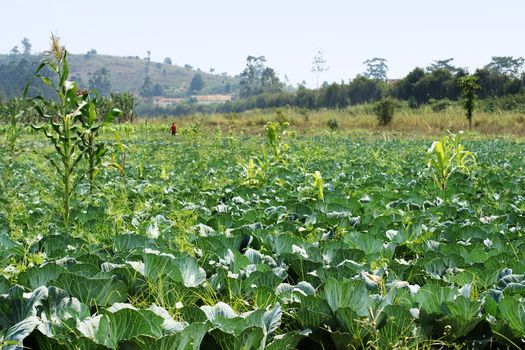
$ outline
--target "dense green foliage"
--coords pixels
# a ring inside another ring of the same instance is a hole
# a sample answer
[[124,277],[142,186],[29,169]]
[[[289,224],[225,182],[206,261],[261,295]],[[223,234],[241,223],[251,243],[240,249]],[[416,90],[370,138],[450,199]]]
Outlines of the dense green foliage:
[[432,174],[426,166],[430,142],[394,141],[358,141],[332,135],[298,138],[274,125],[275,134],[262,137],[243,137],[201,134],[198,128],[180,129],[178,137],[168,136],[163,126],[117,126],[129,149],[122,173],[110,167],[102,168],[96,180],[99,187],[96,195],[87,195],[87,184],[76,189],[86,198],[71,212],[71,228],[63,229],[57,193],[47,183],[56,175],[41,157],[53,151],[39,138],[26,133],[18,142],[20,153],[10,166],[0,157],[0,170],[14,174],[0,201],[0,344],[10,350],[22,343],[31,348],[60,349],[234,349],[346,349],[350,347],[385,349],[435,345],[464,347],[519,348],[525,333],[525,242],[523,236],[525,224],[525,145],[498,141],[467,142],[466,147],[477,154],[477,167],[468,176],[459,171],[449,175],[446,188],[435,188]]
[[240,73],[239,93],[239,97],[244,98],[269,93],[273,93],[281,91],[283,87],[283,85],[272,68],[266,66],[266,58],[263,56],[256,57],[248,55],[245,69]]
[[477,98],[477,92],[480,88],[478,82],[478,78],[475,76],[466,76],[459,79],[458,84],[461,89],[464,100],[464,106],[469,124],[469,129],[472,125],[473,112],[474,111]]
[[374,105],[374,112],[376,115],[380,126],[385,126],[390,124],[394,116],[394,114],[398,104],[395,100],[390,97],[384,97]]
[[[344,84],[333,83],[324,85],[318,89],[310,89],[300,85],[295,92],[276,91],[250,95],[232,102],[213,105],[203,105],[187,103],[180,103],[173,107],[163,108],[152,106],[141,106],[141,113],[147,115],[186,115],[194,113],[223,113],[240,112],[253,109],[276,108],[288,106],[310,109],[319,109],[323,108],[340,109],[356,105],[374,103],[386,96],[391,96],[403,102],[411,108],[416,108],[427,104],[437,111],[446,109],[447,105],[461,99],[460,79],[467,74],[459,69],[456,74],[444,69],[436,69],[431,72],[426,72],[422,69],[418,68],[399,81],[392,84],[388,84],[380,80],[359,76]],[[514,110],[525,111],[525,77],[513,78],[494,71],[483,69],[476,72],[473,76],[478,78],[479,89],[477,93],[481,99],[480,104],[485,111],[507,110]]]
[[205,84],[202,78],[202,75],[198,73],[194,75],[191,81],[190,86],[188,90],[188,93],[189,95],[194,94],[202,90],[203,89]]
[[[0,54],[0,102],[5,102],[8,100],[21,96],[25,86],[32,76],[34,72],[40,63],[42,57],[40,57],[29,55],[17,55],[16,57],[8,56],[2,57]],[[44,84],[39,82],[31,87],[30,95],[34,96],[38,95],[45,96],[44,91]]]

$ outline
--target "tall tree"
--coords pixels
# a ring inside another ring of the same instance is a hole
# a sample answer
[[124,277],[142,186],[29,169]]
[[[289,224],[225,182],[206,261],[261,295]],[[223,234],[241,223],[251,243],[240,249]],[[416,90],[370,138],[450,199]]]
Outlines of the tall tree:
[[223,86],[222,92],[225,94],[227,94],[231,93],[232,89],[232,87],[230,83],[225,83]]
[[196,73],[193,77],[192,79],[188,90],[188,94],[190,95],[201,90],[204,86],[204,82],[202,77],[200,73]]
[[272,93],[281,91],[283,85],[280,81],[276,74],[275,70],[269,67],[266,67],[263,71],[261,77],[261,87],[262,93]]
[[420,102],[416,100],[414,91],[417,83],[427,74],[422,68],[416,67],[415,69],[408,73],[408,75],[399,81],[394,87],[395,96],[399,99],[405,100],[409,100],[411,102],[415,105]]
[[93,90],[97,90],[97,92],[104,96],[110,95],[111,89],[111,85],[108,68],[103,67],[92,73],[89,79],[89,89]]
[[374,57],[363,62],[363,64],[367,66],[366,72],[364,74],[367,78],[377,80],[386,81],[387,79],[388,65],[386,64],[387,60],[383,58]]
[[147,76],[149,73],[149,69],[151,61],[151,51],[149,50],[147,50],[147,57],[144,59],[146,60],[145,73]]
[[333,83],[321,89],[319,99],[319,103],[322,107],[333,108],[342,108],[346,107],[348,102],[347,97],[344,93],[342,86],[336,83]]
[[316,88],[320,87],[319,86],[319,75],[326,71],[330,68],[326,65],[326,61],[324,57],[324,53],[322,50],[318,50],[312,61],[312,67],[311,71],[316,74]]
[[247,97],[257,95],[262,92],[262,76],[265,69],[266,58],[263,56],[256,57],[251,55],[247,57],[246,67],[240,75],[240,97]]
[[370,79],[361,75],[359,75],[349,83],[346,87],[346,94],[352,104],[359,104],[373,102],[379,100],[383,96],[385,88],[385,83],[379,80],[375,79]]
[[85,58],[89,59],[94,56],[98,54],[97,53],[96,49],[91,49],[89,50],[88,50],[84,56]]
[[436,60],[427,67],[428,72],[432,72],[435,70],[439,69],[443,69],[447,70],[452,73],[456,73],[459,69],[450,63],[455,59],[453,58],[447,58],[449,59]]
[[491,61],[488,65],[484,66],[489,69],[492,69],[506,75],[514,77],[519,77],[523,67],[525,60],[523,57],[514,58],[511,56],[493,56]]
[[23,47],[23,54],[30,54],[31,52],[32,44],[31,46],[30,40],[26,37],[24,37],[21,41],[21,43]]
[[18,46],[14,46],[10,52],[10,55],[16,55],[20,54],[19,48]]
[[413,93],[417,104],[426,103],[433,99],[438,100],[446,98],[451,99],[457,99],[460,93],[455,76],[450,71],[443,69],[436,69],[430,73],[426,74],[414,84]]
[[153,96],[163,96],[164,94],[164,89],[159,83],[155,83],[153,87]]
[[484,98],[504,96],[507,92],[507,87],[511,85],[510,83],[513,79],[513,78],[498,71],[497,69],[484,68],[476,70],[475,74],[478,78],[478,83],[480,86],[479,98]]
[[140,89],[140,95],[144,97],[150,97],[154,96],[154,85],[150,77],[146,76],[145,80],[144,80],[143,84]]

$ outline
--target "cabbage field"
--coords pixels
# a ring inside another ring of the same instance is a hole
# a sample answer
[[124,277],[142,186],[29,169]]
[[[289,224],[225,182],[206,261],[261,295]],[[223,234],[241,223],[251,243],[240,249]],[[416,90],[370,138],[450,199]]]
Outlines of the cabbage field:
[[128,125],[120,128],[120,151],[106,155],[95,175],[93,191],[83,179],[74,190],[68,226],[61,215],[61,194],[55,189],[56,174],[48,158],[58,159],[48,141],[27,131],[19,141],[14,157],[0,159],[1,186],[0,201],[0,349],[222,349],[507,349],[525,348],[525,145],[519,142],[470,140],[468,136],[445,158],[446,142],[374,139],[352,139],[340,135],[298,136],[272,122],[261,135],[224,134],[192,128],[181,129],[178,137],[167,136],[169,126]]

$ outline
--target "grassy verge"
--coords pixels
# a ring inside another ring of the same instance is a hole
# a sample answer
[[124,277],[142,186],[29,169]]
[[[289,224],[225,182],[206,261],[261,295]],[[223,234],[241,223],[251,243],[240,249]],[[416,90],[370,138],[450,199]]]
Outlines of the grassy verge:
[[[282,109],[284,117],[299,134],[315,135],[331,131],[327,122],[332,119],[337,121],[337,133],[348,134],[379,135],[388,137],[392,136],[425,138],[443,134],[448,131],[468,130],[468,123],[463,110],[458,107],[452,107],[442,112],[433,112],[430,108],[426,107],[414,110],[401,110],[396,113],[391,124],[383,127],[378,125],[377,119],[368,106],[357,106],[348,109],[338,110],[324,110],[308,111],[292,108]],[[255,110],[237,114],[227,114],[197,115],[174,118],[169,117],[141,119],[137,123],[146,123],[152,126],[165,126],[168,133],[170,123],[175,121],[181,130],[195,127],[210,130],[221,129],[222,132],[257,134],[264,130],[263,126],[269,121],[276,121],[278,118],[275,110]],[[497,112],[491,113],[479,112],[474,115],[472,133],[480,137],[489,138],[505,136],[512,138],[525,136],[525,114],[517,112]]]

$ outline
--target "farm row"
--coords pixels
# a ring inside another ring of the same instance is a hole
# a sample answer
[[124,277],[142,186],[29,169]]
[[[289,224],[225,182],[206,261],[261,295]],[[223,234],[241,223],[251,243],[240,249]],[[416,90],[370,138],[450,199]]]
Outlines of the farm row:
[[436,186],[427,164],[429,141],[361,141],[330,135],[294,138],[277,132],[276,138],[204,136],[197,132],[169,138],[141,135],[140,126],[127,141],[126,159],[120,159],[121,170],[106,166],[97,174],[94,194],[82,183],[77,189],[70,226],[63,228],[59,196],[51,181],[54,175],[43,155],[51,150],[38,141],[26,142],[13,162],[0,162],[3,194],[0,203],[0,348],[79,349],[345,349],[364,348],[387,349],[414,348],[522,348],[525,334],[525,145],[500,141],[467,142],[465,147],[477,155],[469,173],[453,172],[444,187]]

